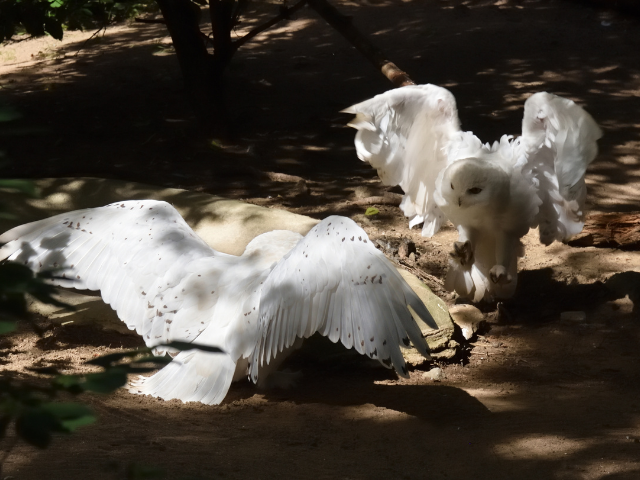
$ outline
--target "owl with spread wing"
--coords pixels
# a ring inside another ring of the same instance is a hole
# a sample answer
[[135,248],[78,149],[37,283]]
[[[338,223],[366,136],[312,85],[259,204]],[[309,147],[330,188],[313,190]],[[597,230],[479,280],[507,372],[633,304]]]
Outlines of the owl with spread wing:
[[591,116],[573,101],[545,92],[536,93],[525,101],[522,135],[516,138],[506,135],[493,144],[484,144],[471,132],[461,131],[454,97],[447,89],[428,84],[407,86],[392,90],[344,110],[357,116],[348,124],[357,129],[355,144],[358,157],[376,168],[383,184],[399,185],[405,193],[400,207],[409,220],[410,227],[423,223],[422,236],[433,236],[447,218],[457,228],[459,237],[451,253],[445,287],[475,301],[509,298],[514,294],[517,282],[517,258],[525,254],[520,239],[532,228],[539,227],[540,242],[547,245],[556,240],[561,241],[580,232],[584,226],[586,189],[585,170],[598,154],[597,141],[603,134]]
[[334,215],[321,221],[304,237],[292,231],[276,230],[259,235],[249,243],[241,257],[216,251],[199,238],[175,209],[166,202],[147,200],[121,202],[102,207],[65,213],[14,228],[0,236],[0,257],[29,266],[32,270],[61,269],[54,283],[62,287],[97,290],[129,328],[136,331],[157,354],[165,353],[167,343],[179,341],[219,347],[224,353],[212,353],[196,349],[170,352],[176,357],[156,374],[133,381],[130,391],[162,398],[217,404],[224,399],[232,381],[248,377],[253,383],[267,383],[283,359],[305,339],[317,332],[361,353],[408,378],[408,371],[401,350],[412,345],[428,359],[428,347],[412,312],[434,329],[438,327],[431,314],[388,259],[374,247],[364,231],[350,219]]

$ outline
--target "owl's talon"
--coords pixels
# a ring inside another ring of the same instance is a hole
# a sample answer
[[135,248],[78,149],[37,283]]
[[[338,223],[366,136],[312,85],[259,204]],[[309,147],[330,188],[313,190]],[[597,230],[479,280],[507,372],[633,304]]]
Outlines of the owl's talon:
[[466,240],[468,241],[462,242],[454,242],[453,244],[454,250],[449,253],[453,260],[458,262],[462,266],[470,265],[473,261],[473,252],[472,247],[470,241]]
[[505,267],[501,265],[494,265],[491,269],[489,273],[491,280],[494,284],[506,284],[511,283],[512,277],[507,271]]

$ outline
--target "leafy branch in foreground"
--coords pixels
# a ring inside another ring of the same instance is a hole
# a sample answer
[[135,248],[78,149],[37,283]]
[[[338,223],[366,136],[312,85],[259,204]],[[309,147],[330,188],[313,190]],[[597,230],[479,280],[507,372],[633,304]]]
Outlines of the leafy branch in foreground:
[[[6,375],[0,376],[0,441],[6,439],[9,426],[15,425],[16,435],[0,457],[0,474],[4,462],[19,438],[39,448],[47,448],[55,433],[71,433],[80,427],[96,422],[96,416],[86,404],[76,402],[60,401],[61,395],[74,397],[84,392],[110,393],[125,385],[129,374],[149,373],[169,363],[172,358],[153,356],[151,347],[114,353],[95,358],[85,363],[103,370],[98,372],[79,375],[62,374],[54,367],[28,368],[33,373],[53,377],[46,380],[26,382]],[[27,309],[27,294],[42,302],[70,310],[75,308],[55,298],[57,290],[52,283],[64,270],[56,269],[35,273],[25,265],[17,262],[5,261],[0,264],[0,335],[11,333],[16,329],[20,320],[28,322],[31,328],[40,338],[45,333],[33,320]],[[33,182],[18,180],[0,180],[0,188],[18,191],[33,196],[37,194]],[[198,349],[214,353],[222,352],[220,348],[181,342],[172,342],[158,346],[164,349],[181,350]],[[8,210],[0,205],[0,217]],[[0,14],[4,4],[0,1]],[[138,475],[129,475],[132,479]]]
[[[12,379],[0,379],[0,439],[5,438],[8,427],[14,422],[18,437],[37,447],[44,448],[50,444],[53,433],[70,433],[78,428],[95,422],[96,418],[89,407],[81,403],[55,402],[61,393],[65,392],[74,396],[86,392],[106,394],[113,392],[127,383],[128,375],[149,373],[168,364],[172,359],[168,357],[153,356],[151,347],[108,354],[88,361],[84,364],[100,367],[103,371],[79,375],[61,374],[55,367],[29,368],[32,372],[53,377],[47,385],[42,386],[16,381]],[[213,353],[222,353],[220,348],[183,342],[171,342],[158,346],[179,350],[197,349]]]
[[9,40],[17,33],[25,32],[33,36],[41,36],[47,33],[56,39],[62,40],[65,28],[76,29],[94,28],[98,26],[103,27],[111,23],[124,20],[142,12],[157,8],[152,0],[124,0],[120,1],[110,0],[1,0],[0,5],[0,41]]
[[71,310],[75,310],[72,306],[58,300],[52,295],[56,293],[56,288],[45,281],[57,279],[58,270],[47,270],[36,274],[28,267],[16,262],[7,261],[0,264],[0,334],[8,333],[15,330],[17,320],[26,320],[30,322],[36,333],[41,334],[36,325],[32,322],[27,310],[27,304],[26,293],[42,302]]
[[[0,440],[6,439],[9,426],[15,425],[16,436],[0,458],[0,473],[3,464],[16,442],[21,439],[39,448],[47,448],[55,433],[71,433],[80,427],[96,422],[96,416],[86,404],[76,402],[60,401],[61,395],[74,397],[84,392],[110,393],[126,384],[128,375],[149,373],[171,362],[172,358],[153,356],[151,347],[114,353],[95,358],[85,363],[99,368],[103,371],[79,375],[62,374],[54,367],[28,368],[34,373],[51,377],[47,381],[27,382],[6,376],[0,377]],[[43,336],[43,331],[31,318],[27,310],[27,293],[42,302],[73,310],[71,306],[56,299],[53,295],[57,290],[48,281],[56,279],[57,270],[35,274],[27,266],[14,262],[2,262],[0,266],[0,334],[6,334],[16,330],[18,320],[26,320],[38,336]],[[222,352],[220,348],[183,342],[172,342],[158,346],[164,349],[181,350],[197,349],[214,353]]]

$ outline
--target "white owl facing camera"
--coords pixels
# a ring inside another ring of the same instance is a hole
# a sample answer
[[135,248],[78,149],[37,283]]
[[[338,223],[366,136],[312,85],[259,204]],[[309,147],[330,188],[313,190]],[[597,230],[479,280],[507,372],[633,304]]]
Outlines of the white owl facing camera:
[[446,218],[458,229],[459,241],[454,244],[445,286],[474,301],[508,298],[514,294],[517,282],[517,257],[523,255],[522,237],[532,228],[539,227],[541,243],[548,245],[555,240],[561,241],[581,231],[584,226],[586,189],[584,177],[587,166],[597,155],[597,140],[603,135],[592,117],[572,101],[544,92],[534,94],[525,102],[522,135],[515,139],[506,135],[492,145],[483,143],[472,133],[461,131],[454,97],[448,90],[434,85],[417,85],[394,89],[343,111],[357,115],[349,125],[358,130],[355,141],[358,157],[376,168],[384,185],[399,185],[405,193],[400,207],[410,220],[410,227],[423,223],[422,235],[429,237],[436,233]]

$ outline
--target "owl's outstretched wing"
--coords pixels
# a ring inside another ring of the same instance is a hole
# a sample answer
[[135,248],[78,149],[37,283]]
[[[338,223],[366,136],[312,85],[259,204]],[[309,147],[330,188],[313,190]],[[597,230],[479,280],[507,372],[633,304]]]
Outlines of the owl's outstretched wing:
[[431,236],[438,231],[444,218],[434,201],[435,183],[438,175],[448,164],[447,150],[451,142],[460,132],[458,116],[454,97],[447,89],[428,84],[397,88],[350,107],[342,112],[356,114],[356,118],[348,124],[358,130],[355,141],[358,157],[376,168],[381,179],[386,185],[399,185],[405,193],[401,208],[410,220],[410,227],[424,221],[423,235]]
[[[148,347],[176,340],[189,342],[202,341],[202,332],[206,331],[207,344],[224,348],[225,322],[231,321],[232,315],[224,315],[233,305],[220,290],[225,288],[220,283],[240,258],[216,252],[197,236],[173,207],[165,202],[145,200],[122,202],[103,207],[70,212],[15,228],[0,236],[0,242],[5,244],[0,250],[0,259],[6,258],[27,265],[36,271],[59,267],[61,279],[54,282],[59,286],[100,291],[103,300],[114,308],[122,321],[141,335]],[[235,370],[236,360],[227,354],[214,354],[198,351],[180,352],[173,362],[142,384],[135,391],[165,398],[219,403],[227,392]]]
[[406,283],[391,263],[374,247],[364,231],[347,217],[331,216],[319,223],[286,255],[278,262],[264,283],[260,304],[260,329],[262,334],[250,363],[250,376],[256,382],[259,367],[300,338],[307,338],[317,331],[334,342],[340,340],[344,346],[378,360],[388,367],[393,365],[400,376],[407,376],[406,364],[400,350],[401,346],[408,347],[411,343],[424,355],[428,357],[428,348],[420,329],[412,317],[410,307],[431,327],[438,327],[422,302]]
[[[215,257],[232,257],[215,251],[197,236],[172,206],[164,202],[145,200],[121,202],[103,207],[70,212],[18,227],[0,236],[0,242],[6,243],[0,251],[0,257],[26,264],[35,271],[54,268],[60,268],[60,279],[54,283],[60,286],[80,289],[99,290],[104,301],[112,306],[130,329],[135,329],[149,346],[173,340],[193,341],[209,320],[206,311],[197,308],[196,304],[206,302],[192,278],[205,273],[199,271],[203,259]],[[217,268],[213,262],[206,262],[208,270]]]
[[573,101],[544,92],[533,94],[525,103],[521,144],[524,149],[527,163],[523,171],[529,170],[538,183],[538,195],[542,202],[537,218],[541,242],[547,245],[556,240],[563,240],[581,231],[584,225],[586,189],[584,178],[587,167],[594,159],[598,153],[597,140],[602,137],[602,132],[591,116]]

